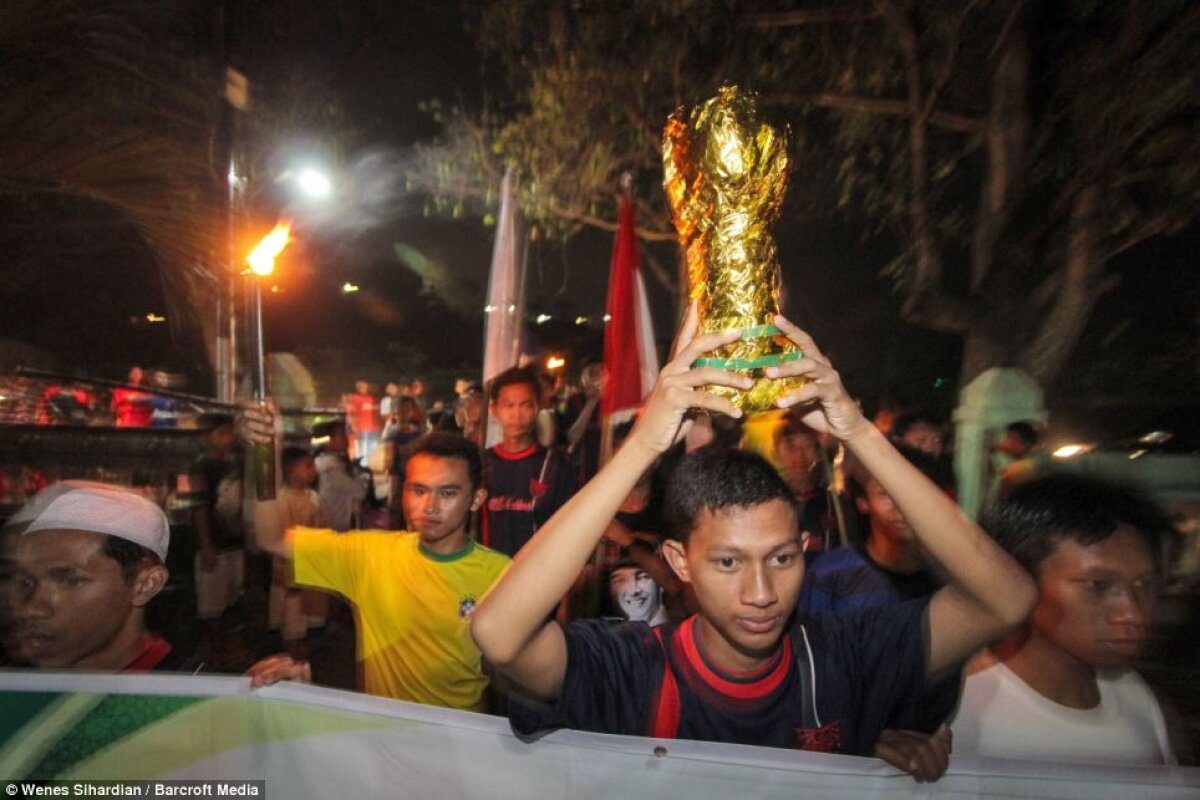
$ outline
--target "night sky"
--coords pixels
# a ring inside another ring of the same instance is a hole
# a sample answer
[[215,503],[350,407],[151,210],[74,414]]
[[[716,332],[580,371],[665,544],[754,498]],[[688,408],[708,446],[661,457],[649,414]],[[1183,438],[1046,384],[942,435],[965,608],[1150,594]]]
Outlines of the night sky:
[[[430,218],[393,178],[394,167],[412,144],[435,137],[439,127],[419,106],[429,100],[471,105],[504,87],[482,64],[454,3],[399,4],[386,11],[388,23],[363,29],[351,11],[288,15],[281,36],[233,46],[233,57],[254,81],[270,83],[290,74],[319,77],[338,98],[354,140],[341,165],[347,173],[367,181],[384,200],[346,219],[333,208],[314,216],[299,212],[303,239],[280,264],[279,293],[267,295],[268,346],[280,350],[343,349],[380,379],[388,376],[389,355],[404,347],[426,351],[426,363],[445,367],[476,366],[481,348],[481,320],[493,232],[477,219]],[[148,311],[165,312],[161,283],[148,254],[128,225],[85,202],[17,209],[0,199],[0,243],[12,264],[25,263],[37,278],[6,290],[0,335],[46,350],[64,368],[117,379],[135,361],[190,375],[194,389],[204,390],[206,368],[198,335],[188,326],[148,325],[140,321]],[[852,391],[872,402],[887,392],[947,410],[953,405],[959,346],[957,341],[900,322],[898,298],[879,272],[894,246],[888,239],[862,240],[858,221],[833,215],[810,219],[787,213],[776,229],[786,286],[785,313],[809,329],[841,368]],[[1118,266],[1124,283],[1101,302],[1080,352],[1080,363],[1112,365],[1151,343],[1197,346],[1197,234],[1193,232],[1127,252]],[[602,315],[612,235],[590,231],[567,243],[537,242],[529,255],[529,314]],[[545,344],[569,348],[576,359],[599,356],[600,329],[566,330],[570,325],[549,325],[537,332]],[[648,278],[662,352],[674,326],[675,305],[661,286]],[[257,4],[234,5],[244,36],[280,20],[262,17]],[[74,243],[50,260],[38,258],[39,237]],[[429,274],[419,276],[397,256],[397,246],[421,257]],[[360,286],[360,293],[344,296],[339,289],[347,281]],[[434,286],[434,295],[422,297],[422,286]],[[1110,375],[1108,391],[1122,379]]]

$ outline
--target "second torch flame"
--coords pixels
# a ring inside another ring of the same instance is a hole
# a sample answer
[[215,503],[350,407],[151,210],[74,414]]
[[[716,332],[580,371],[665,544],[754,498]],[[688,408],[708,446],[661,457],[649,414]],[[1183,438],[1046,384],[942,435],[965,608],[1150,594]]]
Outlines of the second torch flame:
[[252,272],[260,276],[270,276],[274,270],[275,260],[290,241],[291,222],[284,221],[277,224],[272,231],[268,233],[250,253],[246,259]]

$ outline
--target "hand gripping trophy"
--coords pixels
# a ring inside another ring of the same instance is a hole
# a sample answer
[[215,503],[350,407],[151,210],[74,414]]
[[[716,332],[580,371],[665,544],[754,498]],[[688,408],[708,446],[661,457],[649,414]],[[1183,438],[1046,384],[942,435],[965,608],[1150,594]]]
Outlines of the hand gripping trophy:
[[804,384],[803,378],[769,379],[762,375],[763,368],[802,358],[804,354],[774,326],[781,274],[768,224],[776,220],[786,189],[789,162],[786,136],[760,119],[753,95],[727,85],[685,117],[681,109],[668,120],[663,139],[664,185],[677,230],[686,249],[690,297],[698,303],[701,331],[705,333],[744,327],[741,339],[696,362],[697,366],[716,366],[758,379],[748,391],[712,386],[707,390],[727,397],[746,413],[774,409],[776,399]]

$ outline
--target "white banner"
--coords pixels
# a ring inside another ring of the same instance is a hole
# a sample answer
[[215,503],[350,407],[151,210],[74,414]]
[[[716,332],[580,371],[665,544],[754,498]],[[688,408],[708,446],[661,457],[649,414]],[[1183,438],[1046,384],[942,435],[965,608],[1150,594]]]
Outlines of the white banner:
[[936,784],[920,784],[877,760],[763,748],[558,731],[532,744],[516,739],[504,719],[289,683],[251,692],[246,678],[144,674],[124,676],[57,673],[0,673],[0,779],[139,780],[265,780],[266,795],[275,798],[513,798],[517,800],[680,797],[689,800],[763,798],[1035,798],[1139,800],[1200,797],[1200,769],[1179,767],[1103,766],[953,759],[948,773]]

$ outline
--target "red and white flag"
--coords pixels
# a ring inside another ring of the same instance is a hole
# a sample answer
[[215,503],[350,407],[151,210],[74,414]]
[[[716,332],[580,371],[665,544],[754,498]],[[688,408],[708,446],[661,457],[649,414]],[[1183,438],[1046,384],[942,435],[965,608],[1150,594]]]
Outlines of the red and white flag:
[[611,266],[607,305],[608,322],[605,329],[604,360],[607,378],[601,401],[601,411],[606,434],[613,425],[629,420],[654,385],[659,367],[649,306],[640,266],[640,254],[636,235],[633,204],[629,194],[622,195]]

